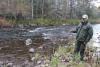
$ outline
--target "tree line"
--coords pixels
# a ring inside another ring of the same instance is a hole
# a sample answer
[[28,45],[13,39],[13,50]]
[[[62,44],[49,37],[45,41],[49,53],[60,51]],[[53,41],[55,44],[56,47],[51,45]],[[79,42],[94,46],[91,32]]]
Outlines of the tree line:
[[91,3],[93,0],[0,0],[0,16],[4,16],[8,18],[16,18],[18,19],[23,18],[27,19],[42,18],[40,17],[44,18],[59,19],[76,18],[81,18],[79,17],[83,14],[87,14],[91,17],[94,18],[96,15],[94,4],[93,6]]

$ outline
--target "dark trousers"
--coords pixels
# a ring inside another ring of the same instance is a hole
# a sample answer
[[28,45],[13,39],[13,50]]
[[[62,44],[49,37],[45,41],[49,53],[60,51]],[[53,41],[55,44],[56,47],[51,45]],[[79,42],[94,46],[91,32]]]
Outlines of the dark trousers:
[[76,41],[74,52],[75,54],[78,53],[76,54],[80,53],[80,60],[82,61],[84,57],[84,52],[86,47],[86,43],[85,45],[83,41]]

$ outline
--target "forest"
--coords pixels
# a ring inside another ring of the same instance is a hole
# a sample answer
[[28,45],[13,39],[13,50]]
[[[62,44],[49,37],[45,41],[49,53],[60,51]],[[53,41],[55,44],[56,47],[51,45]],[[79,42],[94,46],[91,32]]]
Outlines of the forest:
[[[68,24],[66,23],[71,24],[77,24],[77,23],[81,17],[82,14],[88,14],[91,21],[94,22],[98,22],[97,18],[99,18],[100,16],[100,10],[98,6],[98,8],[92,4],[92,1],[94,0],[0,0],[0,17],[1,17],[12,20],[12,19],[14,20],[9,22],[14,23],[24,23],[22,24],[26,23],[29,24],[29,23],[33,24],[31,23],[38,25],[48,25],[65,24],[63,23]],[[15,21],[16,20],[18,21]]]

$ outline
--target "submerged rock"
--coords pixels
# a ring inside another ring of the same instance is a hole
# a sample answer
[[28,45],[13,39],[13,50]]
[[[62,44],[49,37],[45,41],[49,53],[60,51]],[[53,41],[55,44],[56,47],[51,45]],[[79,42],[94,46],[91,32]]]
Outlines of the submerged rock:
[[35,51],[35,49],[34,48],[30,48],[29,51],[30,52],[34,53]]
[[27,46],[28,45],[32,44],[32,40],[31,39],[27,39],[25,42]]

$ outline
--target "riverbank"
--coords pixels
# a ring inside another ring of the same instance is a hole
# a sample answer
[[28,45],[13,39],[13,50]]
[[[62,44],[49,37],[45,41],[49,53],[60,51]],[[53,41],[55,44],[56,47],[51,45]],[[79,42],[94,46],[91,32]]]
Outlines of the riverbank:
[[56,52],[55,53],[52,59],[51,63],[51,67],[99,67],[100,65],[100,58],[96,57],[98,56],[93,57],[93,55],[94,49],[90,47],[87,47],[85,53],[85,57],[83,62],[79,60],[80,58],[80,56],[78,55],[74,57],[76,59],[73,60],[73,57],[74,45],[69,45],[71,46],[60,46]]
[[[77,25],[81,22],[80,21],[79,19],[56,19],[42,18],[36,18],[38,19],[28,20],[29,19],[18,20],[12,19],[14,20],[8,19],[0,19],[0,26],[10,26],[8,27],[12,26],[11,27],[18,25],[31,26],[39,26],[37,27],[44,26],[53,26],[66,25]],[[89,23],[90,22],[93,24],[98,24],[100,21],[99,19],[89,19]]]

